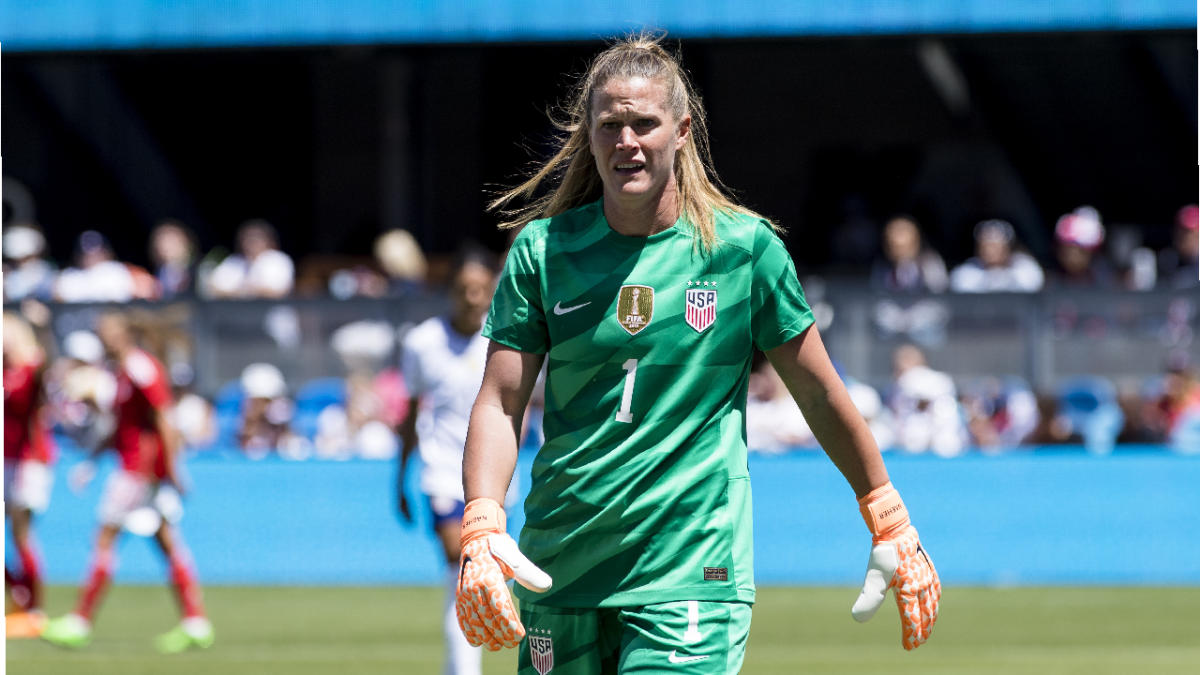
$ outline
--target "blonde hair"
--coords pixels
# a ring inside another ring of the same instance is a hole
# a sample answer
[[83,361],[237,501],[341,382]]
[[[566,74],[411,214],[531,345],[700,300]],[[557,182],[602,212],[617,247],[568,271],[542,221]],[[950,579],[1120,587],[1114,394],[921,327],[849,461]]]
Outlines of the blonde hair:
[[33,363],[41,363],[45,361],[45,352],[37,338],[31,325],[22,317],[13,312],[5,311],[3,315],[3,341],[5,357],[13,360],[15,364],[21,365]]
[[[561,107],[559,117],[550,112],[551,121],[561,133],[557,152],[519,185],[499,195],[488,206],[506,219],[498,227],[507,229],[523,225],[532,220],[550,217],[595,200],[602,195],[603,187],[590,146],[591,109],[594,93],[612,79],[646,78],[665,83],[667,90],[667,105],[677,122],[690,115],[690,132],[684,145],[676,154],[674,170],[681,212],[695,229],[696,239],[707,252],[716,244],[715,221],[717,212],[741,214],[765,220],[778,231],[778,227],[762,216],[738,204],[725,194],[728,190],[717,176],[710,156],[705,110],[678,58],[661,47],[663,36],[641,33],[620,39],[595,57],[587,71],[576,83],[569,98]],[[545,182],[553,183],[553,190],[533,198]],[[531,201],[523,206],[508,207],[517,198]]]

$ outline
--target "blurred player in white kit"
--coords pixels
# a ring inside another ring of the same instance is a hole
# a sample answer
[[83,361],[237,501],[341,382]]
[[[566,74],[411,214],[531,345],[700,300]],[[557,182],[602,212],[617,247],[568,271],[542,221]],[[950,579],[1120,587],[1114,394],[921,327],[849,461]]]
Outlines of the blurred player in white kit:
[[431,507],[434,531],[444,550],[446,564],[446,603],[442,623],[447,645],[446,674],[475,675],[481,672],[481,648],[470,646],[459,628],[455,612],[455,589],[460,551],[460,528],[463,512],[462,459],[470,411],[482,381],[488,342],[481,334],[482,323],[491,301],[497,277],[495,256],[485,251],[470,249],[458,255],[451,277],[451,314],[428,319],[411,330],[403,340],[401,363],[404,382],[411,396],[409,414],[399,428],[402,444],[397,482],[398,509],[405,522],[413,523],[413,514],[404,490],[407,462],[418,447],[423,466],[419,484]]

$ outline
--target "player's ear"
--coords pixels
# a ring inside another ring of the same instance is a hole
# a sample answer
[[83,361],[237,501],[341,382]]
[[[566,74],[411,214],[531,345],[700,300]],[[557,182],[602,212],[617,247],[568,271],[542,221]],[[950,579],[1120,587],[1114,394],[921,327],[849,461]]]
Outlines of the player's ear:
[[686,115],[678,122],[677,130],[676,151],[680,150],[687,142],[690,131],[691,118],[690,115]]

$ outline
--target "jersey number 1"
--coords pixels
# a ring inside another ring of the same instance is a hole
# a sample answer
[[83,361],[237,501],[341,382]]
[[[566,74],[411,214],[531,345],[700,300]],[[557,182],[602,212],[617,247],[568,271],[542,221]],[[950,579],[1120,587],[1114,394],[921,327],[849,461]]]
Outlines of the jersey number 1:
[[633,393],[637,367],[637,359],[630,358],[621,366],[626,372],[622,397],[621,406],[615,417],[616,421],[626,423],[632,423],[633,419],[631,410]]

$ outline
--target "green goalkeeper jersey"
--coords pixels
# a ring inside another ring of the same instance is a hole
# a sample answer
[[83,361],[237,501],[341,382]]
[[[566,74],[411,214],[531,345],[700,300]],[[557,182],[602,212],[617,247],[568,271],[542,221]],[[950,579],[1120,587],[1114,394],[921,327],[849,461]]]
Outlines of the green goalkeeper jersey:
[[519,547],[554,578],[554,587],[544,595],[516,588],[522,601],[565,607],[617,607],[686,600],[754,602],[752,520],[744,417],[753,348],[771,349],[802,333],[813,321],[787,249],[764,220],[721,212],[716,218],[717,245],[708,253],[694,243],[693,228],[683,218],[668,230],[646,237],[625,237],[609,228],[599,201],[526,225],[512,245],[483,332],[496,342],[524,352],[547,354],[543,445],[534,460]]

